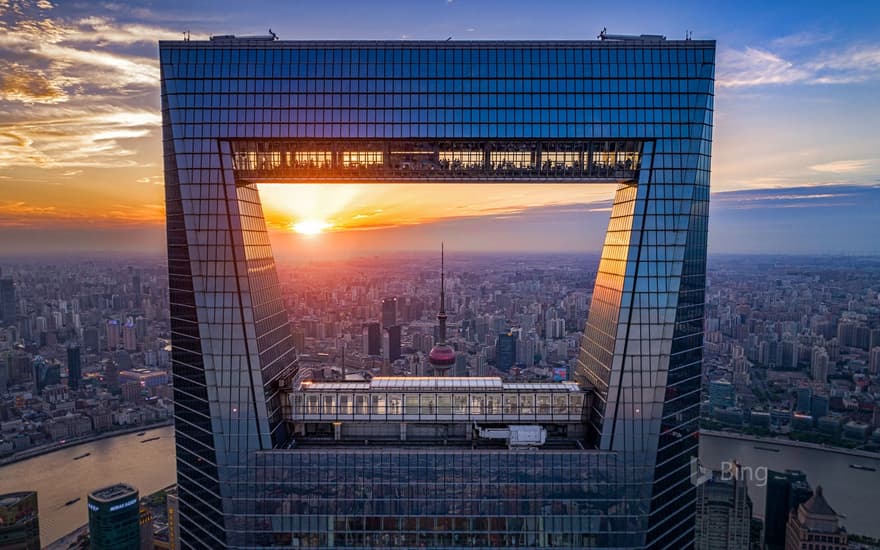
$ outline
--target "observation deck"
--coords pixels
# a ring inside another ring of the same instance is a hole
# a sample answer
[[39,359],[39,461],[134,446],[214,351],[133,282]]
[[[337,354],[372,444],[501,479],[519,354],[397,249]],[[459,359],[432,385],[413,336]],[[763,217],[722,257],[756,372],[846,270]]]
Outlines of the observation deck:
[[231,140],[232,166],[238,184],[284,182],[324,183],[337,182],[380,183],[393,182],[419,183],[438,182],[504,183],[513,182],[623,183],[638,181],[643,141],[637,140],[534,140],[512,139],[480,140],[447,139],[441,140],[410,139],[282,139],[278,140]]
[[377,377],[368,382],[333,382],[303,381],[289,393],[285,415],[297,440],[303,442],[331,439],[336,442],[405,441],[411,443],[416,441],[449,443],[475,441],[489,433],[484,428],[513,428],[512,432],[523,426],[542,428],[549,434],[548,441],[581,437],[584,415],[589,403],[590,392],[573,382],[549,383],[504,382],[499,377]]

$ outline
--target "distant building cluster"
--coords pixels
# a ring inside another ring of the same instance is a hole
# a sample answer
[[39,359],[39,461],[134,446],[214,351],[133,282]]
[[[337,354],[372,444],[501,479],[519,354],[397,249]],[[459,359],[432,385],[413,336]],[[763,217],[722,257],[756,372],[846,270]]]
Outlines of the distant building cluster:
[[545,259],[498,259],[488,266],[486,258],[454,258],[446,270],[445,292],[442,303],[447,320],[445,335],[441,335],[438,297],[441,285],[440,261],[422,258],[415,262],[402,262],[392,267],[384,263],[353,262],[345,269],[334,268],[334,277],[325,276],[324,266],[298,266],[294,269],[278,268],[289,316],[298,320],[293,327],[293,338],[301,364],[314,368],[323,378],[368,377],[375,371],[395,375],[433,375],[437,366],[431,363],[431,352],[442,342],[448,346],[449,366],[443,370],[450,376],[501,376],[507,379],[532,380],[566,379],[570,378],[592,295],[589,289],[596,270],[586,274],[582,259],[564,255],[550,265]]
[[0,460],[113,430],[171,420],[172,400],[168,319],[167,274],[164,267],[148,264],[120,267],[114,262],[103,265],[96,262],[85,261],[64,265],[5,265],[0,278]]
[[708,286],[705,337],[703,427],[788,436],[800,440],[876,450],[880,449],[880,268],[871,258],[833,258],[746,259],[722,257],[714,261]]

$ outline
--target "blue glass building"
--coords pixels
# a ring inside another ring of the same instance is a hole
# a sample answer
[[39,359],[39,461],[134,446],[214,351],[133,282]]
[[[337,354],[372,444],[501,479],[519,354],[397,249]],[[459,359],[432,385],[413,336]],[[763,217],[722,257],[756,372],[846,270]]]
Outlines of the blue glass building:
[[[687,548],[694,535],[695,491],[689,480],[690,462],[697,452],[715,48],[713,41],[674,41],[645,36],[574,42],[295,42],[229,37],[160,44],[167,225],[181,539],[183,547],[520,547]],[[448,182],[557,182],[618,184],[575,376],[583,394],[542,387],[512,388],[489,379],[433,386],[324,387],[314,403],[299,371],[256,186],[258,182],[390,182],[440,184]],[[544,429],[548,440],[520,449],[510,423],[525,418]],[[508,447],[493,445],[492,437],[507,437]],[[498,429],[476,430],[479,421]]]

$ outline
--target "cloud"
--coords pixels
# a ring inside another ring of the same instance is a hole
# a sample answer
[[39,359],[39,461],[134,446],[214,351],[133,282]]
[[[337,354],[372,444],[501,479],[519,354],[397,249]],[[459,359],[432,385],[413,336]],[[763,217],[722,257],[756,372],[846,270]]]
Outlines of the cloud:
[[68,96],[58,84],[47,78],[43,71],[37,70],[31,70],[18,63],[13,63],[3,60],[0,64],[0,98],[9,101],[19,101],[23,103],[57,103],[69,100]]
[[149,166],[136,157],[136,151],[125,146],[125,141],[146,136],[161,124],[160,114],[150,111],[117,109],[105,106],[98,110],[67,109],[62,112],[46,108],[34,111],[28,119],[9,123],[0,122],[0,168],[19,166],[36,166],[44,168],[71,168],[127,166]]
[[164,176],[160,175],[155,175],[153,176],[149,176],[136,179],[136,183],[147,184],[160,185],[164,185]]
[[832,39],[831,35],[827,33],[820,33],[809,31],[803,31],[774,39],[771,43],[774,46],[782,48],[799,48],[807,46],[811,46],[820,43],[826,42]]
[[838,174],[847,174],[861,172],[873,164],[876,159],[863,159],[861,160],[841,160],[809,166],[810,170]]
[[67,18],[55,15],[49,2],[0,1],[0,79],[0,168],[19,167],[62,168],[146,166],[138,155],[142,141],[154,135],[161,123],[158,106],[159,67],[156,58],[136,54],[139,45],[152,47],[157,39],[179,39],[178,32],[150,25],[118,22],[106,17]]
[[118,224],[147,226],[164,223],[164,204],[114,204],[99,212],[91,212],[87,216],[77,209],[65,209],[51,204],[39,205],[24,201],[8,201],[0,201],[0,228],[21,227],[45,228],[50,227],[68,227],[79,229],[84,226],[107,227],[114,227]]
[[842,51],[825,52],[813,58],[797,59],[790,59],[766,49],[747,47],[743,50],[725,50],[719,53],[717,85],[722,88],[737,88],[757,86],[795,84],[843,84],[880,79],[880,45],[864,44],[850,47]]
[[880,186],[864,186],[844,184],[830,184],[819,187],[815,186],[804,186],[789,188],[782,191],[776,189],[754,190],[746,190],[716,193],[712,195],[711,202],[713,209],[729,211],[738,210],[791,208],[841,207],[858,203],[862,198],[875,196]]
[[717,83],[719,87],[734,87],[755,86],[771,84],[788,84],[796,82],[801,82],[809,78],[810,74],[806,69],[796,67],[792,62],[786,60],[779,56],[764,50],[749,47],[744,50],[728,50],[719,54],[718,66],[719,72]]

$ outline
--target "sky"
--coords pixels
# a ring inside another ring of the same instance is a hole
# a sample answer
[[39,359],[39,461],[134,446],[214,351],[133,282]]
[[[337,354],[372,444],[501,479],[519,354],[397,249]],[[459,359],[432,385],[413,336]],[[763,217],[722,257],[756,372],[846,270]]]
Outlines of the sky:
[[[164,219],[157,39],[180,39],[187,30],[195,40],[214,34],[265,34],[270,26],[281,39],[484,40],[511,39],[594,39],[602,27],[619,34],[662,34],[678,40],[691,30],[694,38],[718,40],[709,247],[712,253],[880,254],[880,2],[707,2],[703,1],[625,2],[485,0],[323,1],[207,1],[99,2],[48,0],[0,0],[0,255],[132,252],[161,254],[164,250]],[[276,254],[433,249],[441,239],[459,250],[598,250],[605,236],[612,186],[474,186],[334,186],[261,186],[261,192]],[[291,229],[308,220],[328,224],[324,234],[304,237]]]

